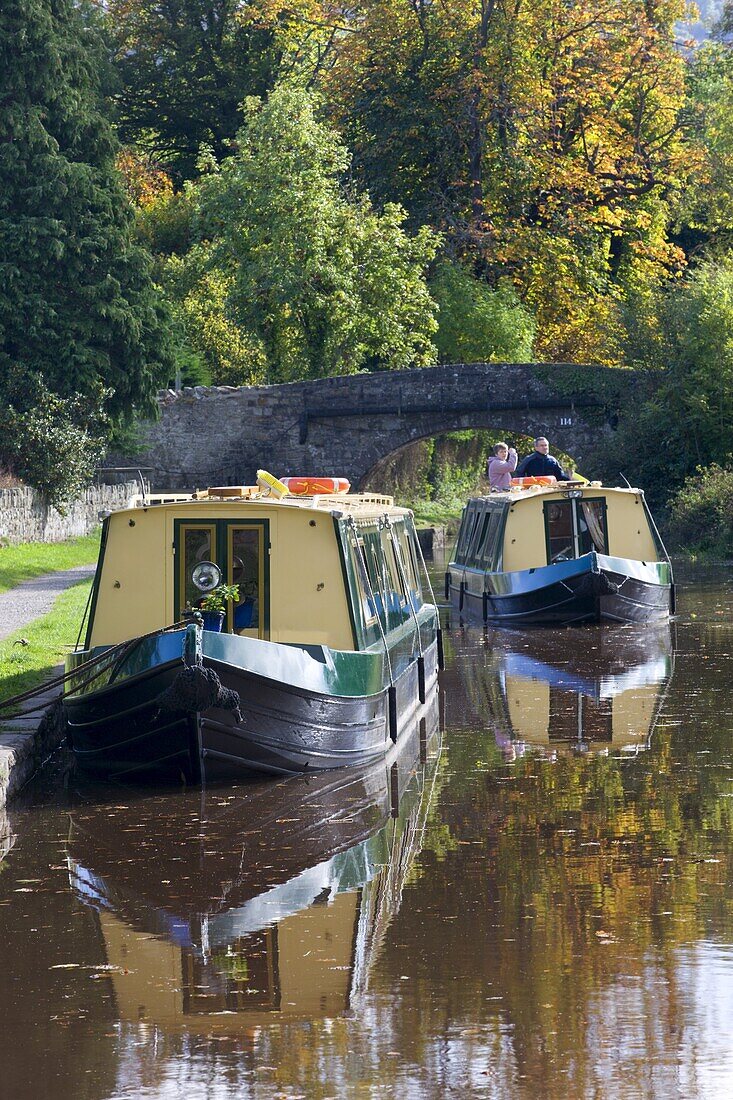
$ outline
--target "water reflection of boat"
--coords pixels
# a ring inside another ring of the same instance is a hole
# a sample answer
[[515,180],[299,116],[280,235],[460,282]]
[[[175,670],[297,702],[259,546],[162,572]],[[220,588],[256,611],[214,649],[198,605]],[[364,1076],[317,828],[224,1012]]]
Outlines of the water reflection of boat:
[[614,749],[635,752],[648,746],[673,670],[673,652],[669,626],[655,630],[592,628],[568,629],[558,633],[493,631],[488,641],[488,662],[482,669],[476,661],[461,670],[475,710],[490,717],[497,743],[509,760],[531,745],[553,753],[562,748],[577,751]]
[[438,749],[437,698],[397,752],[369,770],[351,770],[246,787],[167,797],[164,806],[154,797],[84,807],[74,813],[69,844],[69,866],[72,883],[79,896],[96,911],[120,1019],[130,1022],[150,1021],[165,1027],[230,1031],[280,1016],[333,1015],[350,1008],[364,986],[387,924],[399,906],[402,883],[420,847]]

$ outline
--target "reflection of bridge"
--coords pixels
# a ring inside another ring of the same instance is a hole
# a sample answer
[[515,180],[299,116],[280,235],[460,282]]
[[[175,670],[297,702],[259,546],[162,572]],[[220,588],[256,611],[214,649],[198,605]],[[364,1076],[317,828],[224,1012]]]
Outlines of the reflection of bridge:
[[613,397],[630,380],[630,374],[611,368],[562,364],[470,364],[346,376],[273,386],[196,388],[163,395],[160,420],[148,429],[147,449],[139,462],[156,470],[156,486],[173,489],[206,484],[251,482],[258,466],[279,474],[335,473],[349,477],[356,487],[387,456],[420,439],[455,430],[486,428],[529,435],[548,434],[554,447],[582,460],[599,435],[611,431]]

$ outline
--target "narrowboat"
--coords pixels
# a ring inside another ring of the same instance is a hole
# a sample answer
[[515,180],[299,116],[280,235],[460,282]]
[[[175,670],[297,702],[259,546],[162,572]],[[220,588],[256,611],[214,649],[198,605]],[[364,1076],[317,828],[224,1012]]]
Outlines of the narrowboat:
[[460,697],[467,700],[473,714],[488,725],[504,758],[510,761],[530,751],[552,759],[564,754],[609,753],[630,757],[648,748],[674,673],[674,651],[668,622],[653,627],[596,625],[565,629],[560,636],[550,631],[489,629],[488,645],[481,648],[485,658],[462,664],[458,672],[461,682]]
[[590,622],[650,622],[666,620],[674,610],[673,569],[641,489],[603,487],[600,482],[555,482],[554,478],[518,479],[510,489],[470,500],[464,508],[454,554],[446,575],[446,598],[468,619],[520,626],[534,624],[576,624]]
[[[69,741],[78,765],[88,773],[109,777],[154,775],[193,782],[261,773],[283,775],[365,764],[382,757],[417,709],[436,691],[440,644],[438,616],[410,510],[396,507],[391,496],[339,493],[289,494],[284,484],[262,470],[257,486],[215,487],[190,494],[145,495],[104,518],[100,554],[92,589],[84,645],[67,657],[67,682],[64,700]],[[228,596],[223,626],[205,621],[197,607],[213,589]]]
[[102,955],[120,1021],[136,1026],[154,1025],[166,1031],[243,1032],[259,1023],[297,1018],[337,1016],[352,1008],[367,986],[370,968],[399,905],[406,876],[420,849],[440,752],[437,699],[436,695],[398,743],[375,765],[271,781],[248,783],[203,792],[188,788],[167,794],[162,812],[159,794],[120,798],[120,784],[107,793],[95,786],[89,797],[71,810],[67,857],[70,885],[97,925]]

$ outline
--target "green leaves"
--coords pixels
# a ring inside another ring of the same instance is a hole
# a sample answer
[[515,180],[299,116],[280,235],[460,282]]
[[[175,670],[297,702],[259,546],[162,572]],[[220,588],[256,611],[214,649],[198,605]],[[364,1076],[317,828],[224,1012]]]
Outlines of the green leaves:
[[[733,457],[733,261],[729,256],[725,261],[713,259],[701,262],[686,278],[645,300],[638,300],[627,319],[629,336],[625,352],[636,368],[637,385],[624,402],[614,456],[604,455],[610,475],[633,468],[652,500],[667,502],[698,466],[730,465]],[[729,491],[723,477],[710,479],[708,492]]]
[[86,11],[71,0],[9,0],[0,10],[0,97],[12,107],[0,114],[0,394],[11,406],[14,430],[2,445],[17,474],[45,491],[50,501],[61,504],[77,492],[98,459],[110,416],[115,421],[130,420],[136,410],[151,410],[157,389],[166,380],[171,362],[166,312],[150,281],[150,258],[134,240],[133,218],[113,164],[115,137],[101,110],[103,57],[99,36]]
[[402,228],[407,214],[392,204],[379,216],[365,197],[348,195],[341,181],[351,158],[335,132],[318,120],[312,98],[303,90],[281,86],[263,104],[251,99],[245,102],[246,126],[238,133],[236,154],[188,190],[195,207],[193,230],[199,241],[182,261],[168,263],[168,286],[189,287],[179,301],[193,343],[208,356],[216,380],[234,381],[233,372],[212,361],[211,326],[228,329],[263,367],[263,379],[272,382],[353,372],[372,366],[399,368],[434,362],[435,307],[422,274],[435,253],[439,240],[425,228],[410,238]]
[[430,286],[440,308],[438,333],[436,338],[441,362],[531,362],[536,323],[529,310],[523,306],[512,286],[504,284],[495,290],[472,276],[464,267],[444,261],[439,266]]
[[47,503],[64,513],[66,504],[76,499],[91,479],[104,454],[108,421],[103,405],[111,394],[97,385],[85,396],[78,394],[64,398],[48,390],[42,376],[22,376],[19,372],[11,375],[7,395],[12,402],[5,407],[5,427],[0,444],[0,462],[11,467],[19,478],[41,491]]
[[273,84],[280,54],[273,31],[251,15],[248,5],[236,0],[165,0],[161,4],[143,0],[108,0],[107,21],[121,87],[117,99],[121,138],[155,153],[166,164],[178,185],[196,174],[200,146],[209,145],[218,159],[227,154],[242,119],[240,107],[247,95],[262,93]]

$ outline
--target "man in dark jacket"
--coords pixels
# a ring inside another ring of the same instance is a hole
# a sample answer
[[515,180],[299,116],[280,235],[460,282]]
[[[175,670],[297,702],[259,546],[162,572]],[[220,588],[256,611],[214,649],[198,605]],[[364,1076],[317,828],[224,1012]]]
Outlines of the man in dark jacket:
[[539,437],[534,440],[534,452],[522,459],[515,472],[514,477],[545,476],[554,475],[558,481],[571,481],[571,477],[565,473],[557,460],[549,454],[549,443],[545,437]]

